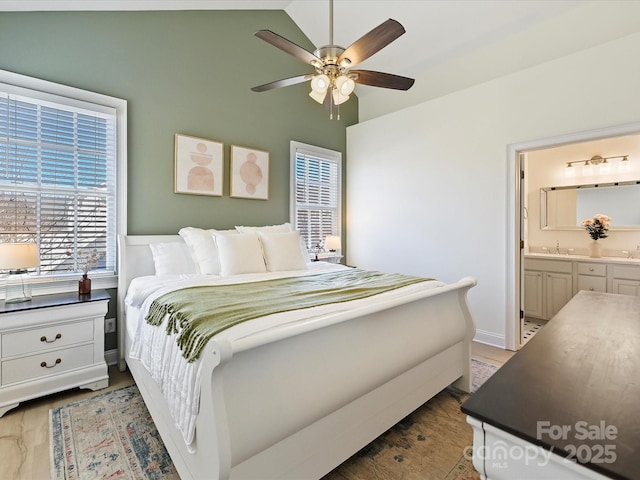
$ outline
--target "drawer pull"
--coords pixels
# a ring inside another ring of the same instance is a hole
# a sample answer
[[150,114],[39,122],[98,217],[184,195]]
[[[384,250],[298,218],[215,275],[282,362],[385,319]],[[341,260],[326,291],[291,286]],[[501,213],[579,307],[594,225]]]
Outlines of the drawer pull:
[[49,367],[45,361],[41,362],[40,366],[44,368],[53,368],[57,365],[61,363],[61,358],[57,358],[54,364],[50,366]]
[[590,267],[589,270],[589,271],[593,272],[591,271],[594,271],[594,268],[592,267]]
[[588,290],[593,291],[594,291],[594,288],[592,287]]
[[41,342],[52,343],[62,338],[62,334],[58,332],[53,340],[48,340],[46,336],[42,336],[40,339]]

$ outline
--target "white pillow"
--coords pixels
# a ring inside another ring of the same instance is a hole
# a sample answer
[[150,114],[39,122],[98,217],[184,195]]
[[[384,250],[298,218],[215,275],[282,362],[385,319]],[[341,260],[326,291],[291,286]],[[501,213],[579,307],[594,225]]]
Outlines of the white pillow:
[[299,231],[283,233],[270,233],[258,232],[262,246],[268,271],[302,270],[307,268],[305,257],[303,253],[300,240],[301,238]]
[[261,244],[258,236],[254,233],[247,233],[239,235],[215,235],[215,239],[217,244],[219,254],[220,266],[220,275],[225,276],[247,273],[263,273],[267,271],[266,268]]
[[193,260],[196,265],[198,273],[220,275],[220,263],[219,256],[214,236],[216,234],[232,234],[237,235],[238,232],[234,230],[226,230],[220,231],[212,229],[207,230],[191,227],[184,227],[179,232],[180,236],[184,239],[190,251]]
[[210,230],[206,230],[192,227],[184,227],[178,232],[188,246],[199,273],[206,274],[220,274],[220,265],[216,246]]
[[[249,226],[236,226],[236,230],[240,233],[256,232],[273,233],[284,233],[292,231],[291,224],[288,222],[282,224],[257,227]],[[304,238],[300,235],[300,246],[302,250],[305,262],[311,261],[309,253],[307,249],[306,244]]]
[[235,226],[236,230],[241,233],[256,233],[260,232],[273,233],[283,233],[292,231],[290,223],[287,222],[279,225],[257,226],[259,227],[249,226]]
[[182,242],[170,242],[166,243],[157,243],[149,245],[153,257],[156,275],[185,274],[197,273],[196,266],[191,256],[190,252],[186,243]]

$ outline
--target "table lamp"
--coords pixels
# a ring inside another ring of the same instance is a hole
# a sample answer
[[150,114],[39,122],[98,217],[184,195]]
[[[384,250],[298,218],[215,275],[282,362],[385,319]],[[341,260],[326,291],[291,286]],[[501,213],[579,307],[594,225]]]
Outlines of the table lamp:
[[326,236],[325,239],[324,245],[325,249],[330,251],[331,252],[335,252],[340,249],[341,249],[341,240],[339,236]]
[[13,303],[29,301],[32,297],[31,292],[32,292],[30,278],[26,269],[40,266],[38,245],[34,243],[0,243],[0,270],[9,270],[9,275],[5,277],[5,303]]

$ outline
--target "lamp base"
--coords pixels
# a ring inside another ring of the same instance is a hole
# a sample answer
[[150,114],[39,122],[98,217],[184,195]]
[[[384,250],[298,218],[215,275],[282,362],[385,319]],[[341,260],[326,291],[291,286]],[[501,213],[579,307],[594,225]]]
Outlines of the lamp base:
[[32,289],[29,275],[27,274],[26,270],[18,270],[10,272],[5,281],[5,303],[17,303],[29,301],[32,299]]

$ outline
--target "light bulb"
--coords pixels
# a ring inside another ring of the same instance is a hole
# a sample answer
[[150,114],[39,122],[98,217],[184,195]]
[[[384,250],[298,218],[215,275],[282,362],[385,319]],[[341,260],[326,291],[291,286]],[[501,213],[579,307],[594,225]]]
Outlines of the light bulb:
[[607,175],[611,173],[610,165],[607,161],[607,159],[604,159],[602,163],[599,166],[599,173],[603,175]]
[[589,161],[585,161],[585,163],[582,169],[582,175],[585,176],[591,176],[593,173],[593,166]]

